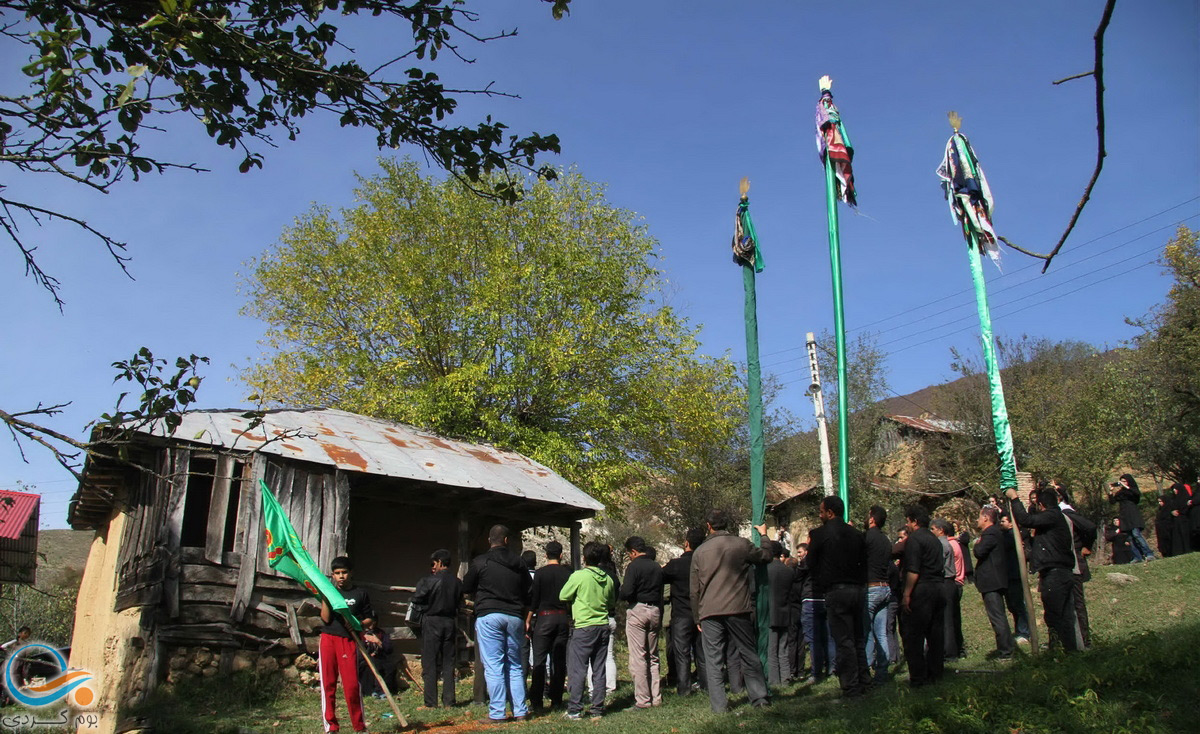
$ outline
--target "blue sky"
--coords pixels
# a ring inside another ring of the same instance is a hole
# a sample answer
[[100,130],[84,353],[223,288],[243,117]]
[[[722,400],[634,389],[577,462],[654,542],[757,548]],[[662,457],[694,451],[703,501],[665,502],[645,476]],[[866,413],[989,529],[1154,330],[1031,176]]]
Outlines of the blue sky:
[[[494,83],[522,99],[470,99],[459,107],[464,123],[490,113],[519,131],[555,132],[562,138],[562,155],[546,159],[607,184],[610,203],[637,213],[660,243],[672,303],[702,327],[704,352],[744,358],[740,278],[727,249],[740,177],[750,177],[752,210],[768,264],[758,283],[763,364],[788,384],[780,404],[802,418],[811,414],[802,349],[805,332],[833,328],[822,170],[814,147],[812,121],[819,76],[832,75],[835,97],[856,148],[859,212],[841,211],[846,323],[852,334],[873,330],[887,353],[891,387],[900,394],[951,378],[949,348],[979,351],[965,250],[933,175],[950,133],[945,112],[957,109],[994,190],[997,231],[1033,249],[1046,251],[1060,235],[1095,164],[1094,86],[1088,78],[1053,87],[1051,81],[1092,69],[1092,34],[1104,3],[1098,0],[989,3],[644,2],[575,0],[570,17],[555,23],[547,5],[527,0],[481,2],[479,31],[520,28],[518,37],[464,49],[477,63],[437,62],[447,86]],[[213,169],[209,174],[178,172],[120,185],[107,197],[43,178],[6,177],[9,194],[69,210],[131,245],[131,282],[92,241],[67,226],[25,227],[41,241],[41,264],[62,281],[67,304],[62,315],[23,272],[14,247],[0,249],[0,305],[5,311],[0,406],[11,412],[46,402],[73,402],[51,426],[72,435],[116,400],[110,363],[145,345],[164,358],[194,352],[212,358],[200,396],[203,409],[243,405],[239,370],[258,354],[263,325],[240,315],[239,273],[314,201],[335,207],[351,205],[355,171],[372,174],[378,154],[371,135],[313,118],[296,141],[268,151],[265,171],[237,174],[238,158],[180,120],[147,140],[161,155]],[[1049,274],[1018,252],[1005,251],[1003,275],[987,264],[994,323],[1000,336],[1033,335],[1116,346],[1136,332],[1124,322],[1162,301],[1168,282],[1154,260],[1180,220],[1200,228],[1200,3],[1177,0],[1119,0],[1106,38],[1107,160],[1092,200]],[[27,464],[9,440],[0,441],[0,488],[32,483],[44,497],[42,526],[62,528],[74,482],[37,447],[26,445]],[[366,61],[388,59],[404,27],[361,18],[350,25],[352,45]],[[4,84],[13,91],[21,59],[6,45]]]

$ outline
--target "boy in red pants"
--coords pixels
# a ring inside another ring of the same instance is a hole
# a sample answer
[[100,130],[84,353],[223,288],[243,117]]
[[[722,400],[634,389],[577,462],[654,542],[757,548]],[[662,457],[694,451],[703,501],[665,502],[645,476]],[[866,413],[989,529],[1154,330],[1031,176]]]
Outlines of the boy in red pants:
[[[335,699],[338,677],[342,678],[342,686],[353,731],[366,732],[357,668],[357,647],[343,619],[323,600],[320,619],[325,623],[320,636],[319,657],[319,672],[322,691],[322,712],[326,732],[336,732],[340,729],[336,714]],[[375,616],[366,590],[354,586],[352,580],[353,564],[347,556],[339,556],[331,562],[331,580],[343,596],[349,609],[363,625],[363,640],[379,644],[379,640],[374,631]]]

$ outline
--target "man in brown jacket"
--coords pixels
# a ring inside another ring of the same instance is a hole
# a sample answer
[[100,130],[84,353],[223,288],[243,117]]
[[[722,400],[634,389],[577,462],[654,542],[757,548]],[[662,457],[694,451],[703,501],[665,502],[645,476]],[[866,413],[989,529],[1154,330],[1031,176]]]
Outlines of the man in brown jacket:
[[[753,605],[750,592],[750,564],[766,564],[772,559],[768,548],[756,548],[750,541],[730,533],[728,515],[722,510],[712,510],[705,516],[709,536],[692,554],[690,589],[693,612],[699,621],[706,668],[706,678],[712,710],[719,713],[726,711],[728,704],[722,667],[723,657],[727,648],[732,663],[735,657],[740,663],[749,699],[755,707],[769,706],[768,690],[756,646],[757,635],[751,616]],[[765,526],[757,526],[764,543],[768,543]]]

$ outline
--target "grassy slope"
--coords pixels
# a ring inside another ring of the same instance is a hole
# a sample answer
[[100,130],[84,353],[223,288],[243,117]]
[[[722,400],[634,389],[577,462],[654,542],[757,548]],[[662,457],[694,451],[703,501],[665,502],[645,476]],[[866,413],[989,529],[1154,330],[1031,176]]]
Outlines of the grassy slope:
[[[815,687],[791,686],[776,692],[773,708],[762,713],[746,706],[744,697],[735,697],[731,714],[711,715],[705,695],[682,699],[668,693],[660,710],[634,710],[627,672],[606,716],[599,721],[565,722],[555,713],[528,723],[504,726],[528,734],[581,730],[590,734],[782,732],[871,732],[875,734],[921,732],[964,734],[999,732],[1177,732],[1197,730],[1195,704],[1200,686],[1200,553],[1141,566],[1102,567],[1087,586],[1095,649],[1081,655],[1023,657],[1006,668],[983,660],[993,643],[977,592],[968,587],[963,599],[964,631],[970,653],[941,684],[913,692],[896,683],[860,702],[840,703],[833,680]],[[316,691],[282,688],[243,677],[234,683],[210,680],[161,695],[143,712],[171,732],[271,731],[283,734],[320,731],[319,706]],[[460,732],[494,728],[473,724],[486,711],[477,706],[418,713],[419,696],[412,691],[401,698],[402,711],[421,731]],[[373,731],[390,730],[393,720],[383,717],[387,703],[367,701],[368,721]],[[1112,572],[1131,574],[1138,581],[1122,586],[1107,579]],[[459,700],[470,698],[469,687],[460,683]]]

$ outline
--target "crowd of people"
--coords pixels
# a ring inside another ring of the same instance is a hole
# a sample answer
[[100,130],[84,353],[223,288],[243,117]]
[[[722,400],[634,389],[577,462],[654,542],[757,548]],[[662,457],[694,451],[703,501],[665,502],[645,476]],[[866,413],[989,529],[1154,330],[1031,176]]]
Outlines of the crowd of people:
[[[737,535],[726,512],[710,510],[704,527],[690,529],[682,540],[683,554],[661,566],[643,537],[629,537],[623,545],[629,561],[620,578],[611,545],[592,541],[583,546],[580,570],[562,563],[563,547],[557,540],[544,544],[545,563],[535,570],[536,554],[513,552],[508,527],[491,527],[488,551],[472,560],[461,582],[450,568],[451,554],[442,548],[431,555],[431,572],[418,583],[409,605],[419,614],[425,708],[454,705],[458,615],[470,603],[490,722],[521,720],[554,707],[568,719],[602,716],[617,680],[614,653],[618,604],[623,602],[634,708],[661,706],[663,678],[681,697],[705,690],[713,712],[726,711],[729,693],[745,692],[752,707],[770,706],[772,688],[799,681],[813,685],[835,675],[844,698],[856,698],[888,682],[904,657],[910,686],[919,687],[941,679],[947,661],[967,656],[962,629],[963,588],[975,584],[996,642],[988,658],[1010,660],[1032,634],[1021,563],[1035,576],[1051,644],[1072,652],[1092,645],[1083,585],[1091,578],[1088,563],[1100,535],[1097,525],[1075,509],[1063,484],[1042,483],[1023,500],[1014,489],[987,499],[974,521],[978,536],[917,504],[905,510],[903,523],[887,535],[887,511],[871,506],[859,528],[847,521],[841,499],[831,496],[820,501],[819,526],[793,548],[785,530],[774,541],[761,525],[759,545]],[[1117,514],[1102,536],[1114,545],[1114,562],[1155,559],[1144,537],[1139,490],[1133,476],[1123,475],[1110,489]],[[1161,499],[1155,526],[1162,556],[1200,548],[1200,504],[1189,485],[1177,484]],[[362,704],[353,704],[345,663],[326,663],[327,646],[323,636],[321,669],[326,730],[336,730],[331,679],[341,671],[353,726],[359,731]],[[369,599],[348,581],[348,559],[337,559],[333,577],[375,644]],[[755,588],[768,585],[768,652],[765,670],[758,654]],[[327,650],[331,658],[346,658],[346,645],[332,641]],[[326,633],[336,636],[346,634],[331,615]],[[666,619],[666,665],[659,659],[660,640]]]

